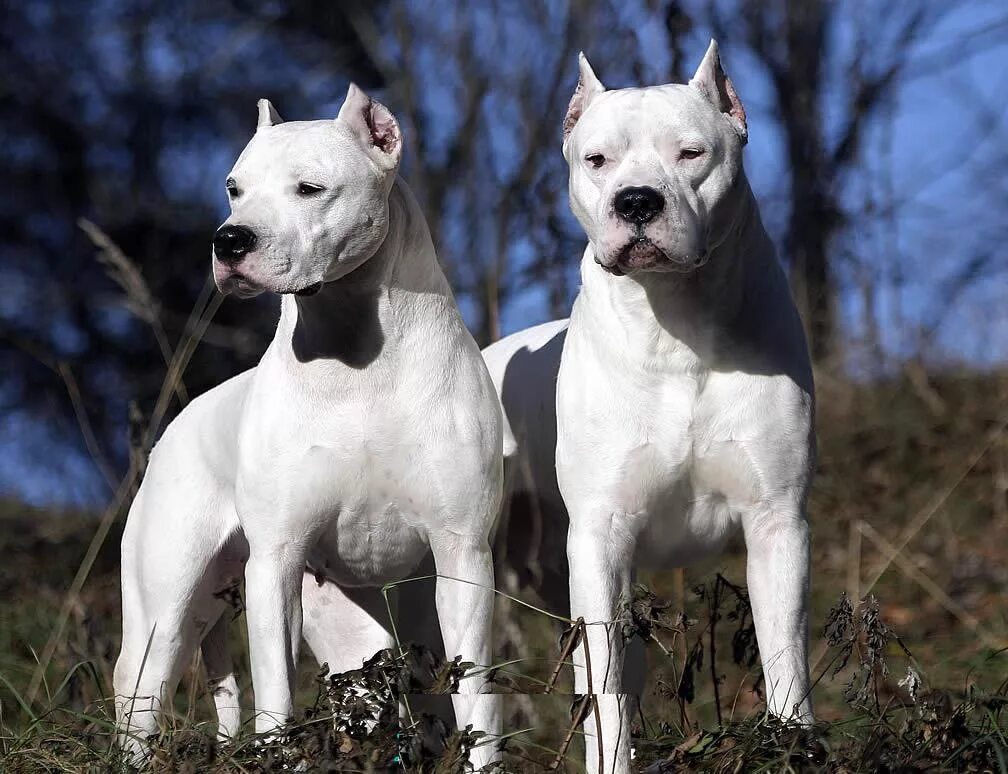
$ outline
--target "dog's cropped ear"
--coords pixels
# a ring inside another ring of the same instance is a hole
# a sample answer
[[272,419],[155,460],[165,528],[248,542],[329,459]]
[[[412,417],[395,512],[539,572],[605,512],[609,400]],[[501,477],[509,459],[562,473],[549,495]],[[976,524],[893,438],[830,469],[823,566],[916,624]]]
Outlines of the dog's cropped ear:
[[402,139],[399,124],[389,109],[379,102],[371,98],[351,82],[344,103],[339,112],[338,119],[347,125],[359,138],[380,168],[387,171],[395,170],[400,160],[402,151]]
[[595,97],[605,91],[605,87],[594,72],[584,53],[579,52],[579,80],[573,95],[570,100],[568,108],[563,124],[563,141],[565,149],[570,135],[581,116]]
[[272,104],[268,99],[260,99],[257,104],[258,110],[258,119],[257,128],[269,127],[283,122],[283,120]]
[[722,68],[717,41],[712,39],[704,57],[689,84],[700,92],[712,104],[726,116],[745,144],[747,140],[747,128],[745,111],[732,83]]

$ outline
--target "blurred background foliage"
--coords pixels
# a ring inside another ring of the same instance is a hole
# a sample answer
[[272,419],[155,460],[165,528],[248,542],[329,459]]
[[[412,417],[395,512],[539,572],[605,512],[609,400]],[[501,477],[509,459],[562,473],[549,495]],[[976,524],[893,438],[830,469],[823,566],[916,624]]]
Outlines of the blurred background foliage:
[[[565,166],[559,151],[560,123],[576,78],[576,53],[583,48],[609,87],[686,80],[713,34],[750,114],[749,172],[793,282],[820,371],[861,380],[892,373],[908,362],[992,366],[1008,357],[1008,329],[1001,292],[1008,267],[1008,132],[1001,94],[1008,78],[1008,12],[995,0],[885,2],[604,0],[447,2],[207,0],[160,3],[149,0],[9,4],[0,26],[0,153],[7,183],[0,192],[0,488],[14,497],[94,505],[106,495],[92,458],[99,450],[112,470],[125,466],[127,402],[148,414],[163,378],[164,356],[186,332],[190,311],[208,277],[210,237],[227,210],[222,180],[253,129],[255,99],[267,95],[289,119],[334,116],[351,78],[387,102],[400,118],[408,140],[403,171],[429,219],[439,253],[476,337],[484,344],[521,327],[565,314],[576,290],[583,236],[567,210]],[[186,373],[186,393],[195,394],[257,361],[276,317],[276,298],[224,302]],[[135,266],[149,293],[130,296],[116,271],[96,259],[96,239],[79,226],[81,217],[93,222]],[[90,449],[78,429],[83,418],[94,427]]]

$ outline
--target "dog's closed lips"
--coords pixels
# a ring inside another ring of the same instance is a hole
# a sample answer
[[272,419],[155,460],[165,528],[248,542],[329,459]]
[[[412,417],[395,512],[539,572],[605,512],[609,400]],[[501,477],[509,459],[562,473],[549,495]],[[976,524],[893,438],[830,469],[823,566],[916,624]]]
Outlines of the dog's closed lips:
[[311,284],[299,290],[294,291],[295,295],[303,297],[309,297],[315,295],[321,290],[323,283],[320,281]]

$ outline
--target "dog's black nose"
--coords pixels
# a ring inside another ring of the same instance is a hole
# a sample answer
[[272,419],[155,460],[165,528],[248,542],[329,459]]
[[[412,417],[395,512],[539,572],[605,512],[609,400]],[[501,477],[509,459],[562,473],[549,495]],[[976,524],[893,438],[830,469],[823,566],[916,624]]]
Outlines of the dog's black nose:
[[213,240],[213,248],[217,259],[226,264],[234,264],[239,262],[253,247],[256,241],[256,235],[250,228],[240,225],[228,225],[220,228],[216,233]]
[[614,208],[618,216],[631,223],[638,224],[645,224],[654,219],[663,209],[665,205],[665,199],[658,191],[650,187],[641,186],[639,187],[627,187],[618,192],[614,200]]

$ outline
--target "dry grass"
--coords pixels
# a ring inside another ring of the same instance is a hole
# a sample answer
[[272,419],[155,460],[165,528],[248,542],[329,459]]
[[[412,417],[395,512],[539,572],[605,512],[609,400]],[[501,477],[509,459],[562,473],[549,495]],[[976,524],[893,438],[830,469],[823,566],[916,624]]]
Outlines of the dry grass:
[[[753,628],[745,589],[717,576],[692,594],[699,617],[688,619],[641,585],[626,608],[625,632],[651,640],[654,659],[674,664],[679,641],[687,658],[677,666],[675,682],[657,681],[635,729],[638,768],[648,772],[793,770],[798,771],[1008,771],[1008,682],[964,689],[935,687],[927,670],[885,621],[874,597],[854,606],[844,593],[830,612],[820,633],[828,653],[817,678],[841,691],[845,708],[841,717],[806,730],[782,725],[755,708],[744,711],[738,707],[740,686],[730,685],[732,669],[749,675],[758,694]],[[299,714],[274,738],[257,737],[250,730],[232,744],[216,741],[211,701],[196,663],[180,690],[176,708],[152,742],[151,771],[215,771],[219,772],[303,770],[462,772],[469,747],[493,742],[465,731],[453,731],[440,720],[415,709],[418,695],[451,693],[466,667],[457,660],[445,662],[424,647],[410,646],[380,653],[353,672],[333,676],[303,663]],[[107,700],[114,639],[99,632],[86,607],[99,603],[85,596],[66,645],[55,654],[58,665],[76,661],[57,685],[46,682],[45,699],[32,707],[18,692],[14,680],[5,679],[3,724],[0,730],[0,768],[4,771],[106,771],[123,766],[115,745],[111,703]],[[507,735],[503,771],[581,771],[578,721],[590,711],[592,703],[544,695],[554,705],[538,707],[546,719],[537,729]],[[506,673],[522,666],[511,664],[499,670],[497,684],[506,693],[519,685]],[[550,672],[564,668],[572,636],[562,640]],[[711,702],[720,691],[725,704],[724,717],[711,720]],[[97,565],[96,581],[114,568],[114,559],[105,555]],[[94,588],[106,602],[117,593],[113,583]],[[414,710],[400,719],[397,703],[405,696]],[[1004,653],[987,654],[1004,671]],[[239,660],[247,671],[247,650]]]

